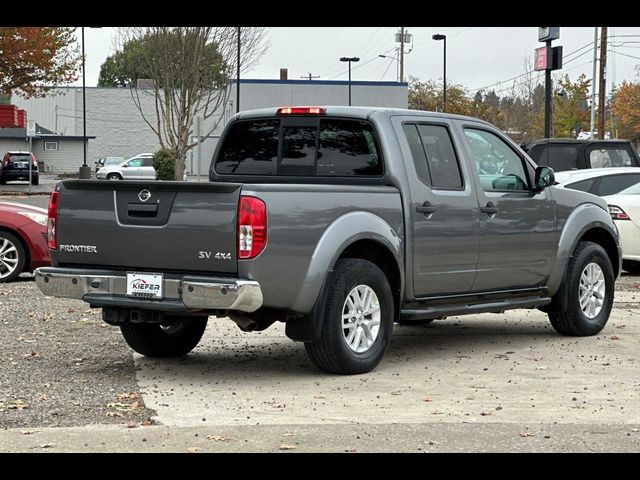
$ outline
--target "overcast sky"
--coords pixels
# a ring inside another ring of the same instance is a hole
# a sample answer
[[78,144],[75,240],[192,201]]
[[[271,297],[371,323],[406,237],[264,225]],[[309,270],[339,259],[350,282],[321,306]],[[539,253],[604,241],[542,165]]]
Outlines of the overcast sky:
[[[279,78],[279,68],[289,68],[289,79],[298,79],[303,75],[319,75],[322,80],[347,80],[347,65],[339,62],[340,56],[359,56],[361,61],[353,65],[352,80],[396,81],[397,62],[391,59],[378,58],[379,54],[394,55],[396,46],[394,36],[399,27],[273,27],[268,30],[270,48],[256,67],[244,74],[245,78],[257,78],[270,79]],[[425,79],[441,79],[443,67],[443,42],[431,40],[431,36],[436,33],[447,34],[447,82],[461,84],[472,90],[502,82],[524,73],[524,57],[529,56],[533,62],[534,49],[542,45],[537,40],[537,27],[406,27],[413,36],[412,50],[405,58],[405,79],[411,76]],[[623,80],[640,80],[635,66],[640,64],[640,27],[609,27],[609,36],[611,40],[608,60],[607,91],[613,81],[618,84]],[[592,61],[593,27],[560,27],[560,40],[554,41],[554,46],[562,45],[564,49],[564,66],[561,72],[567,72],[573,81],[582,73],[592,77]],[[100,67],[106,57],[114,52],[116,28],[86,29],[87,86],[96,86]],[[493,88],[505,89],[514,82],[509,81]]]

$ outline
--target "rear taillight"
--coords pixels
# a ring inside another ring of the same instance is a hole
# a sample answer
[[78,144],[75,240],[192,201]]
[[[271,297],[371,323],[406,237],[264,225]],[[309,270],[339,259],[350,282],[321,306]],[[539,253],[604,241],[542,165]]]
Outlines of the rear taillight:
[[58,212],[59,192],[55,191],[51,193],[48,209],[48,220],[47,224],[48,242],[48,247],[53,250],[57,250],[57,243],[56,228]]
[[3,160],[3,166],[7,166],[9,163],[10,158],[8,154]]
[[36,157],[32,155],[31,157],[32,159],[32,164],[33,168],[37,168],[38,166],[37,162],[35,158]]
[[617,206],[613,205],[609,205],[608,207],[610,215],[611,215],[612,219],[617,220],[630,220],[630,218],[625,211],[621,208]]
[[251,259],[256,257],[264,250],[267,240],[267,228],[266,205],[261,199],[249,196],[241,196],[238,209],[238,258],[243,259]]

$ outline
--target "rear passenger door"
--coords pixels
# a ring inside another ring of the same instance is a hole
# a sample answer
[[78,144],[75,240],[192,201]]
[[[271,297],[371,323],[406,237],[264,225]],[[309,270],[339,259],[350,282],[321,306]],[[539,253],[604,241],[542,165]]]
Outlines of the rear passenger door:
[[461,161],[459,140],[455,140],[448,120],[430,121],[427,116],[424,121],[417,117],[397,117],[394,121],[404,158],[409,159],[406,166],[411,195],[410,204],[411,224],[407,226],[407,234],[413,237],[413,288],[416,298],[447,294],[463,294],[469,292],[473,284],[478,256],[478,240],[479,230],[477,201],[470,178],[470,172],[466,163]]
[[523,156],[497,131],[479,124],[461,123],[460,127],[466,140],[467,150],[476,170],[475,176],[480,213],[480,232],[477,274],[473,286],[473,292],[517,289],[544,286],[551,269],[557,246],[557,235],[555,231],[555,212],[548,189],[534,193],[531,186],[534,169],[528,165]]
[[155,180],[156,176],[155,170],[153,166],[153,158],[149,157],[143,157],[142,160],[142,165],[140,169],[140,173],[143,180]]

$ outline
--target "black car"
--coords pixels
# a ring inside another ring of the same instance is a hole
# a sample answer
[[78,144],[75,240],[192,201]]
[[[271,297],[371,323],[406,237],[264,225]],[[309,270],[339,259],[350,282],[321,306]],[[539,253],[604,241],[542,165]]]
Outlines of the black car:
[[39,181],[39,173],[37,161],[32,152],[10,151],[5,154],[0,165],[0,184],[6,184],[7,181],[18,181],[20,180],[29,181],[29,162],[31,162],[31,184],[38,185]]
[[637,152],[630,140],[580,140],[564,138],[552,138],[535,140],[521,146],[539,166],[550,166],[555,172],[580,169],[618,167],[640,167],[640,160]]

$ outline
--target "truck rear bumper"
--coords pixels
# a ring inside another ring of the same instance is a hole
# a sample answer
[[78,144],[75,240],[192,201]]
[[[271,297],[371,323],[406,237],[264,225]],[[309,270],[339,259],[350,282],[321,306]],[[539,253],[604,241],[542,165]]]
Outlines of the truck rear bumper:
[[43,294],[56,297],[79,299],[97,306],[120,306],[126,308],[136,308],[156,310],[233,310],[245,312],[252,312],[260,308],[263,302],[262,292],[259,284],[255,281],[218,277],[194,276],[186,275],[173,278],[164,278],[164,298],[160,300],[141,299],[127,296],[127,277],[125,272],[104,270],[90,270],[71,268],[42,267],[35,271],[36,284]]

